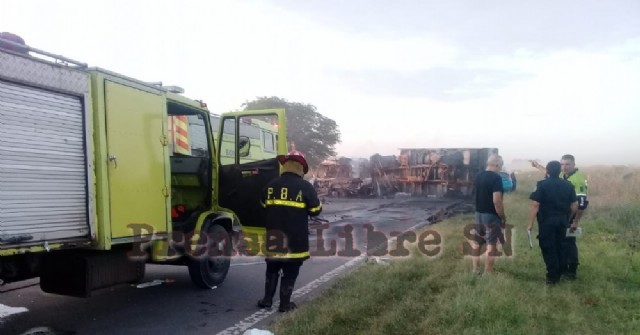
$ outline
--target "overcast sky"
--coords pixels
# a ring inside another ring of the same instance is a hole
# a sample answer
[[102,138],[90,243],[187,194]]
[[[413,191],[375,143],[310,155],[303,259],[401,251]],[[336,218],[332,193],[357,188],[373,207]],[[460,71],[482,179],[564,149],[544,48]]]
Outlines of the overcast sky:
[[401,147],[498,147],[508,164],[512,159],[557,159],[565,153],[574,153],[578,164],[640,164],[640,0],[505,1],[447,0],[399,1],[357,0],[209,1],[60,1],[0,0],[0,30],[20,34],[29,45],[146,81],[158,81],[184,87],[188,97],[205,100],[213,112],[220,113],[240,108],[241,103],[259,96],[276,96],[317,106],[319,112],[337,121],[342,133],[342,143],[337,148],[340,155],[362,157],[398,154]]

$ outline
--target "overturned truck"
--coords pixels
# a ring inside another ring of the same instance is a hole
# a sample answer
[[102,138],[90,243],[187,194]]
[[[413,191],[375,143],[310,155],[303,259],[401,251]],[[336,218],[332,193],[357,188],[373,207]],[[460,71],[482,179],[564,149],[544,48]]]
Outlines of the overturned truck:
[[421,148],[406,148],[400,150],[400,156],[382,156],[377,154],[371,157],[370,164],[373,192],[378,196],[394,195],[401,192],[413,195],[434,197],[453,196],[471,196],[473,189],[473,182],[476,175],[484,169],[489,155],[498,153],[498,149],[492,148],[439,148],[435,149]]

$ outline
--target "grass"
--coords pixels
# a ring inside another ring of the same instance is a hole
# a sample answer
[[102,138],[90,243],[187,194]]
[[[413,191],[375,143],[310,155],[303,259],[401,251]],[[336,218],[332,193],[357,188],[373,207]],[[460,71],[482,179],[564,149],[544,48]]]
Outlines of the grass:
[[538,176],[532,173],[519,176],[518,192],[506,196],[507,214],[513,227],[512,256],[497,259],[495,274],[473,277],[470,272],[470,260],[462,256],[462,244],[466,241],[462,230],[465,224],[472,222],[471,215],[458,216],[429,228],[437,231],[443,238],[442,254],[437,257],[428,257],[416,252],[412,257],[394,261],[389,266],[365,265],[340,280],[321,297],[284,316],[270,327],[275,334],[602,334],[640,334],[640,270],[638,250],[640,246],[640,169],[621,167],[597,167],[585,170],[590,186],[590,205],[583,220],[584,234],[579,240],[581,263],[578,280],[548,287],[544,284],[544,265],[538,246],[528,249],[525,230],[529,195]]

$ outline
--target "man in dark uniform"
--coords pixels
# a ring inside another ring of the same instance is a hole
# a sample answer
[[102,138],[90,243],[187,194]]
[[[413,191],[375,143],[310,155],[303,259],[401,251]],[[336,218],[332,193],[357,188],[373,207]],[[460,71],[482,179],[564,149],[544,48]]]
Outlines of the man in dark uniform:
[[315,190],[311,184],[302,178],[308,171],[308,165],[303,155],[297,151],[293,151],[286,155],[278,156],[278,160],[283,166],[282,174],[267,185],[261,194],[261,204],[265,208],[266,222],[266,261],[267,265],[264,298],[258,301],[258,307],[267,308],[272,306],[272,299],[277,287],[279,278],[279,271],[283,273],[280,283],[280,299],[279,312],[286,312],[295,308],[296,304],[290,301],[299,270],[303,262],[310,257],[309,244],[308,217],[320,214],[322,207]]
[[[582,171],[576,168],[575,159],[573,155],[567,154],[562,156],[561,161],[561,172],[560,177],[570,182],[573,186],[577,196],[578,202],[578,209],[576,213],[572,218],[570,222],[570,228],[572,232],[577,229],[584,212],[588,206],[589,202],[587,198],[587,180]],[[577,270],[579,263],[578,250],[576,242],[576,237],[568,236],[565,241],[567,248],[567,267],[560,270],[566,278],[574,281],[577,277]],[[532,160],[532,165],[544,173],[546,173],[545,167]]]
[[558,282],[563,271],[567,266],[566,233],[570,220],[578,210],[578,203],[575,190],[571,183],[559,177],[561,169],[560,161],[550,161],[546,167],[548,178],[538,182],[535,191],[530,195],[531,203],[528,230],[532,230],[536,217],[539,224],[539,243],[547,270],[546,283],[552,285]]

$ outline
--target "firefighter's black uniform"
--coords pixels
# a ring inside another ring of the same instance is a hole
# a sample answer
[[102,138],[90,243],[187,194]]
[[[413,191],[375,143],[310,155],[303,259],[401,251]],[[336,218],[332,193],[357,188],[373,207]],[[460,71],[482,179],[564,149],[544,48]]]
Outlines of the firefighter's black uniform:
[[571,206],[577,199],[574,187],[567,181],[556,175],[538,182],[535,191],[530,195],[530,199],[539,203],[539,207],[537,215],[537,220],[539,224],[539,243],[547,271],[547,283],[553,284],[559,281],[562,270],[567,267],[567,256],[566,233],[571,217]]
[[285,312],[296,307],[290,300],[299,271],[303,261],[309,258],[309,241],[308,216],[315,216],[321,213],[322,207],[315,190],[312,185],[296,173],[284,172],[281,176],[275,179],[268,184],[262,193],[261,202],[265,210],[266,222],[266,258],[267,265],[264,298],[257,303],[260,308],[271,307],[272,299],[277,287],[280,269],[283,273],[280,285],[280,302],[279,311]]

